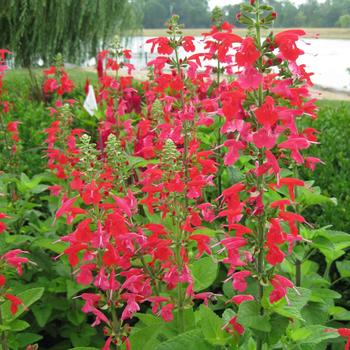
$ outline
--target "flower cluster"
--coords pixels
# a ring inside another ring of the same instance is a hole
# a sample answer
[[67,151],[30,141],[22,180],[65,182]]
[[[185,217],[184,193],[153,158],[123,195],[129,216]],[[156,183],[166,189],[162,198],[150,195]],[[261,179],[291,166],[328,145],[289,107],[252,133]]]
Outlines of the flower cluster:
[[[77,283],[94,288],[80,296],[84,300],[83,312],[94,315],[93,326],[103,325],[106,338],[103,350],[110,349],[111,344],[130,348],[130,321],[143,305],[167,322],[176,321],[178,334],[185,331],[185,312],[202,302],[206,305],[219,295],[197,288],[193,266],[204,258],[222,267],[226,282],[231,284],[234,296],[226,302],[232,312],[224,329],[233,335],[237,345],[245,330],[236,313],[242,304],[257,303],[260,317],[275,305],[287,299],[292,288],[299,294],[300,275],[293,281],[285,276],[282,266],[286,259],[294,260],[293,250],[295,246],[307,244],[299,229],[308,223],[298,210],[298,191],[307,186],[298,176],[298,167],[314,168],[321,160],[303,155],[304,151],[317,141],[317,130],[304,127],[304,120],[317,118],[315,101],[310,98],[311,75],[297,60],[302,53],[296,42],[306,33],[301,30],[288,30],[275,34],[271,32],[263,40],[259,29],[272,23],[276,15],[269,6],[262,6],[259,1],[251,1],[238,18],[249,27],[249,35],[244,38],[234,33],[233,27],[218,15],[210,32],[204,34],[204,52],[196,52],[196,38],[183,35],[176,15],[168,23],[168,36],[151,39],[146,42],[160,55],[150,62],[150,80],[135,86],[130,75],[133,68],[128,62],[131,52],[122,49],[118,41],[111,49],[98,54],[98,103],[105,116],[100,122],[95,141],[81,129],[72,128],[74,117],[68,104],[59,103],[51,113],[55,120],[47,131],[48,168],[56,174],[60,185],[50,187],[52,194],[60,197],[60,206],[55,215],[55,220],[65,217],[70,232],[60,239],[68,244],[63,254],[67,256]],[[45,75],[60,75],[45,81],[44,90],[61,96],[73,87],[64,71],[52,68]],[[264,338],[257,334],[255,338],[258,350],[262,349]],[[129,69],[127,77],[120,74],[123,66]],[[108,71],[115,71],[115,76],[109,76]]]
[[[0,301],[8,300],[10,303],[10,310],[13,315],[17,313],[19,305],[25,306],[20,298],[10,293],[9,292],[9,288],[6,284],[7,281],[5,273],[14,267],[18,274],[18,275],[22,275],[23,269],[23,264],[29,263],[29,259],[22,254],[28,254],[28,252],[20,249],[15,249],[6,252],[0,256]],[[0,235],[8,228],[4,222],[0,221]],[[0,219],[4,219],[9,217],[6,214],[0,212]]]

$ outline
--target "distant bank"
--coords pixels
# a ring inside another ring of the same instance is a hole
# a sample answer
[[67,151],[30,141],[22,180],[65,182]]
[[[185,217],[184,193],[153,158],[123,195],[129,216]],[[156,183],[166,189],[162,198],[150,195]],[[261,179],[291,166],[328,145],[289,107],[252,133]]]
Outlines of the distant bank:
[[[307,37],[315,37],[315,35],[319,35],[322,39],[350,39],[350,28],[303,28],[307,34],[306,38]],[[144,29],[140,32],[136,32],[135,35],[140,35],[153,37],[156,36],[167,36],[165,27],[160,29]],[[209,29],[201,28],[193,28],[189,29],[184,29],[184,35],[201,36],[202,32],[207,32]],[[235,28],[234,32],[239,35],[245,35],[246,30],[241,28]],[[274,28],[273,31],[277,33],[278,32],[289,29],[290,28]]]

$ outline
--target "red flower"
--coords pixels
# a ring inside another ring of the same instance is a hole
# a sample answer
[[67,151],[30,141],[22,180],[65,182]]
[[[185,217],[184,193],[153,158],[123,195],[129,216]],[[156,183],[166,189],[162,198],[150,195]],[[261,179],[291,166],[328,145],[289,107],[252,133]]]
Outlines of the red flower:
[[0,287],[4,286],[6,282],[6,279],[4,275],[0,274]]
[[296,41],[298,41],[300,36],[306,35],[305,31],[296,29],[294,30],[289,30],[283,31],[275,35],[275,41],[284,59],[292,61],[296,61],[296,60],[299,56],[300,55],[304,53],[303,51],[299,49],[296,45]]
[[257,60],[260,56],[260,52],[256,49],[253,38],[250,37],[246,37],[242,42],[239,50],[236,54],[235,59],[236,57],[236,62],[239,66],[254,65]]
[[195,46],[193,42],[196,39],[192,36],[184,36],[181,44],[186,52],[194,52],[195,50]]
[[191,237],[188,238],[197,242],[198,253],[196,257],[196,258],[200,258],[203,254],[205,252],[209,255],[211,255],[211,250],[209,246],[210,241],[210,237],[205,235],[197,234],[189,236]]
[[285,255],[278,246],[274,244],[270,244],[269,246],[268,244],[268,251],[266,255],[266,258],[267,262],[274,266],[283,262]]
[[247,66],[238,76],[238,80],[237,80],[242,89],[252,90],[253,89],[257,89],[262,82],[263,80],[263,76],[258,70],[251,66]]
[[235,295],[235,296],[231,298],[231,301],[239,305],[240,304],[247,301],[251,301],[255,299],[254,298],[252,295],[244,295],[238,294],[240,295]]
[[257,148],[265,148],[269,150],[275,146],[277,138],[278,135],[274,134],[271,130],[272,129],[266,128],[265,127],[260,129],[255,133],[253,135],[253,141]]
[[286,185],[288,188],[290,197],[293,202],[295,200],[294,189],[297,186],[303,186],[305,185],[303,181],[299,179],[293,178],[281,178],[278,186],[279,188],[284,185]]
[[255,110],[255,114],[259,123],[266,127],[272,127],[277,122],[278,118],[278,114],[275,108],[274,104],[274,100],[271,96],[267,96],[263,105],[259,107]]
[[[225,325],[225,329],[228,333],[233,334],[237,333],[239,335],[243,335],[245,330],[243,326],[237,322],[237,316],[234,316],[234,317],[230,319],[227,325]],[[232,330],[228,329],[229,324],[232,328]]]
[[[0,221],[0,234],[4,232],[7,228],[7,225],[4,223]],[[1,212],[0,213],[0,219],[7,218],[9,217],[5,214]]]
[[244,144],[242,142],[232,139],[230,140],[225,141],[224,146],[229,148],[227,149],[229,149],[225,156],[224,160],[224,164],[227,166],[233,165],[239,158],[239,151],[245,148]]
[[18,310],[18,306],[24,303],[17,297],[11,294],[5,294],[4,297],[9,300],[11,305],[10,308],[11,313],[14,315],[16,314]]
[[127,50],[123,50],[123,54],[125,58],[126,59],[128,60],[132,58],[131,55],[131,50],[125,49]]
[[274,275],[270,282],[274,288],[269,297],[270,302],[273,303],[278,301],[287,295],[287,288],[295,288],[292,282],[286,278],[280,275]]
[[247,286],[246,278],[250,276],[252,272],[245,270],[234,273],[232,276],[233,278],[233,288],[238,291],[240,292],[244,292],[246,290]]
[[344,328],[340,328],[338,329],[337,330],[338,334],[342,337],[343,337],[347,338],[347,342],[346,342],[344,350],[349,350],[350,348],[350,329]]
[[5,260],[7,264],[17,269],[18,274],[21,275],[22,273],[22,264],[25,264],[29,262],[29,259],[26,257],[19,256],[19,254],[26,254],[29,252],[19,249],[13,249],[15,250],[11,250],[6,253],[2,255],[1,259]]
[[172,312],[175,306],[173,305],[175,304],[168,304],[161,308],[161,309],[159,313],[162,318],[165,322],[170,322],[172,321],[174,317]]
[[148,43],[152,43],[151,52],[153,53],[156,47],[157,46],[158,46],[157,50],[159,54],[163,54],[168,55],[172,54],[174,50],[169,44],[170,44],[170,40],[168,38],[164,37],[158,37],[156,38],[149,39],[145,42]]

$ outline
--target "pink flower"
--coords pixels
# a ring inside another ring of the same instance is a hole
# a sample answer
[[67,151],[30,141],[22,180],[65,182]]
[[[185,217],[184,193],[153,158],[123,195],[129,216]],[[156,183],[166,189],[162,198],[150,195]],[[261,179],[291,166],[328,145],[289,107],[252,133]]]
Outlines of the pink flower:
[[250,276],[252,272],[245,270],[234,273],[232,276],[233,278],[233,288],[238,291],[240,292],[244,292],[246,290],[247,286],[246,278]]
[[252,295],[235,295],[235,296],[231,298],[231,301],[239,305],[240,304],[243,302],[247,301],[251,301],[255,299],[254,298]]
[[173,319],[173,314],[172,312],[174,308],[174,304],[168,304],[163,307],[162,307],[160,311],[160,315],[165,322],[171,322]]

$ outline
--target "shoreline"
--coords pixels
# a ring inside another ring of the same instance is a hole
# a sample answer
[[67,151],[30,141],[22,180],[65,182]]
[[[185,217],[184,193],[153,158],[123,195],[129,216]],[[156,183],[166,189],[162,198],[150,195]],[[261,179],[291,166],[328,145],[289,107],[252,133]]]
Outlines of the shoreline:
[[311,92],[311,96],[318,99],[323,100],[327,100],[346,101],[350,101],[350,92],[345,91],[332,88],[323,87],[318,85],[314,85],[310,90]]
[[[347,40],[350,40],[350,28],[300,28],[305,30],[306,34],[303,38],[314,38],[318,37],[321,39]],[[167,36],[167,28],[151,29],[148,28],[131,34],[131,36],[144,36],[148,37],[163,36]],[[197,36],[201,36],[203,32],[207,32],[210,30],[207,28],[185,28],[183,31],[184,35]],[[247,31],[242,28],[234,28],[234,33],[244,37]],[[290,29],[296,29],[294,28],[272,28],[272,31],[278,33],[278,32]],[[267,31],[263,31],[263,35],[267,33]]]

